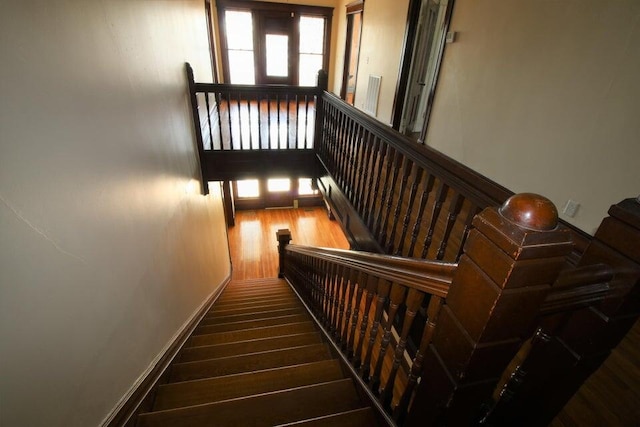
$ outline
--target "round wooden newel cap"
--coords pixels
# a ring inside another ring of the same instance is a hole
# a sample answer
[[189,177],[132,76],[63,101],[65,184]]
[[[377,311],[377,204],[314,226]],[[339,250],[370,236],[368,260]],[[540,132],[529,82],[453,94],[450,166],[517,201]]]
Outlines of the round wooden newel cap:
[[539,231],[546,231],[554,229],[558,223],[558,213],[554,204],[548,199],[540,195],[532,193],[522,193],[511,196],[498,211],[505,218],[513,222],[522,227]]

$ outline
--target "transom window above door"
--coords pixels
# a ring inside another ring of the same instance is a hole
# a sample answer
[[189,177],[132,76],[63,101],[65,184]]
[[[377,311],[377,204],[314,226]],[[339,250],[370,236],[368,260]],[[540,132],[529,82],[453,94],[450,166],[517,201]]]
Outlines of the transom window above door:
[[315,86],[319,69],[328,70],[331,21],[333,8],[247,1],[219,0],[217,4],[220,27],[224,81],[233,84],[281,84],[305,86]]

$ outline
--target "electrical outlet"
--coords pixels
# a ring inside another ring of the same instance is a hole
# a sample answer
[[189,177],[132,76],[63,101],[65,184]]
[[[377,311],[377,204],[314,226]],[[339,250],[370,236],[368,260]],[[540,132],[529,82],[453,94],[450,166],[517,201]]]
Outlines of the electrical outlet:
[[573,218],[576,214],[579,207],[580,207],[580,203],[577,202],[570,199],[569,199],[566,204],[563,210],[563,214],[564,214],[569,217]]

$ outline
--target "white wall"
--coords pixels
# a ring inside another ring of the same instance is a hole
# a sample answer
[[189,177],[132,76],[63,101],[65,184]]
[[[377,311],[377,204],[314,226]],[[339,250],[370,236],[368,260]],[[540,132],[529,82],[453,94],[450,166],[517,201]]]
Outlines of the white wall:
[[569,197],[582,204],[575,218],[563,217],[588,232],[593,232],[611,204],[640,193],[640,44],[640,2],[633,0],[602,1],[598,0],[544,0],[536,2],[507,0],[456,0],[451,30],[458,32],[455,43],[447,45],[429,128],[427,143],[517,192],[532,191],[548,196],[561,210]]
[[209,81],[211,74],[202,1],[74,1],[3,2],[0,6],[0,294],[0,426],[93,426],[101,423],[204,302],[229,275],[230,267],[220,195],[215,189],[209,197],[199,196],[198,167],[187,97],[184,61],[192,61],[198,81]]

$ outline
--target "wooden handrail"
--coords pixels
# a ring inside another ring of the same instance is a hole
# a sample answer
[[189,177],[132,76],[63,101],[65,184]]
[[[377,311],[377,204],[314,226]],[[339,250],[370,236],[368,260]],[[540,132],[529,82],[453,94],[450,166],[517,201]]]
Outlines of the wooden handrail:
[[442,297],[446,297],[457,263],[450,263],[408,258],[357,251],[294,245],[286,245],[286,251],[314,257],[319,260],[329,261],[334,264],[346,267],[420,291],[425,293]]
[[214,93],[219,92],[229,92],[247,94],[264,93],[285,94],[320,95],[322,92],[316,87],[295,86],[271,84],[265,85],[242,85],[218,83],[195,83],[194,88],[196,92]]
[[563,271],[559,276],[558,279],[542,305],[539,316],[543,316],[559,312],[566,312],[601,301],[607,297],[611,297],[609,282],[611,281],[614,275],[613,269],[609,266],[604,264],[594,264]]

